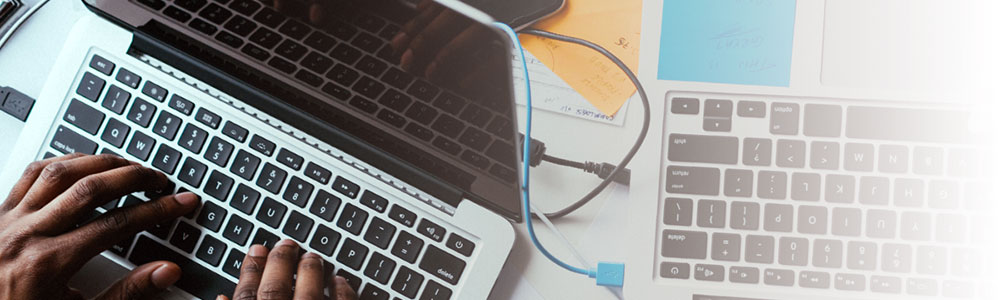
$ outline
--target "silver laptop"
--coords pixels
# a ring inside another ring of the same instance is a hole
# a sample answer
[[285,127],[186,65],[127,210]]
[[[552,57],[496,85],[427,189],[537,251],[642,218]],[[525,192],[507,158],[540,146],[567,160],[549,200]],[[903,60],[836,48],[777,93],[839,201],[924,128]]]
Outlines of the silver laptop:
[[[514,235],[510,220],[519,220],[516,118],[510,73],[510,44],[504,34],[489,27],[490,17],[459,1],[438,1],[447,13],[457,16],[477,43],[443,59],[459,64],[441,66],[434,77],[423,71],[403,71],[389,41],[416,12],[413,6],[401,1],[334,1],[330,22],[317,28],[296,17],[283,15],[262,2],[246,0],[84,0],[92,13],[75,24],[24,132],[2,178],[13,179],[30,161],[67,153],[113,153],[167,173],[179,191],[194,191],[204,204],[190,215],[146,231],[109,249],[103,256],[127,268],[160,259],[177,262],[184,272],[172,296],[206,298],[233,292],[243,258],[250,244],[269,245],[288,237],[327,259],[330,273],[345,277],[363,299],[486,299],[512,247]],[[106,203],[93,216],[148,200],[151,195],[137,194]]]
[[[644,1],[641,74],[658,103],[653,108],[653,133],[637,157],[630,197],[629,251],[625,295],[631,299],[741,300],[754,299],[996,299],[996,148],[995,93],[996,42],[980,42],[980,36],[995,36],[1000,25],[984,11],[997,11],[989,1],[665,1]],[[684,52],[697,46],[678,41],[709,44],[702,53]],[[784,80],[770,72],[783,68]]]

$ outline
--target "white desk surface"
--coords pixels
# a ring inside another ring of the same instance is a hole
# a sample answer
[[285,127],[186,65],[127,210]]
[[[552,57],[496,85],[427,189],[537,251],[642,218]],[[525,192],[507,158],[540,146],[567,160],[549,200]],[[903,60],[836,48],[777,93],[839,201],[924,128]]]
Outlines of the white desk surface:
[[[79,0],[56,0],[49,3],[35,14],[0,51],[0,84],[13,87],[32,97],[38,96],[66,37],[75,20],[89,12]],[[596,286],[594,280],[567,272],[548,261],[533,248],[522,224],[516,224],[518,235],[512,252],[490,298],[497,299],[616,299],[621,292]],[[550,154],[576,160],[617,162],[629,147],[641,124],[641,105],[629,105],[624,127],[602,124],[543,111],[536,110],[533,137],[546,142]],[[612,185],[602,195],[572,215],[554,222],[571,243],[575,244],[593,265],[600,261],[624,261],[622,244],[614,233],[626,229],[625,203],[628,199],[628,188]],[[564,206],[576,200],[599,182],[599,178],[578,171],[544,163],[533,170],[532,197],[538,207],[550,211]],[[539,238],[557,256],[575,265],[580,265],[554,236],[540,222],[536,227]],[[7,128],[19,128],[16,119],[0,113],[0,126]],[[0,130],[0,140],[14,140],[21,130]],[[0,166],[5,164],[7,153],[0,150]],[[33,5],[39,0],[25,0],[27,5]]]

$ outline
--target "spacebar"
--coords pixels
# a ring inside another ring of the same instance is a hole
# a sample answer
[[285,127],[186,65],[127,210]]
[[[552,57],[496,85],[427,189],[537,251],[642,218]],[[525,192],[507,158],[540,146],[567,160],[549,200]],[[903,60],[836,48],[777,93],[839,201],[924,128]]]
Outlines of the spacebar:
[[160,260],[175,262],[182,270],[181,278],[174,285],[201,299],[214,299],[221,294],[231,298],[235,288],[235,284],[216,273],[200,265],[188,258],[145,236],[140,236],[128,260],[138,265]]

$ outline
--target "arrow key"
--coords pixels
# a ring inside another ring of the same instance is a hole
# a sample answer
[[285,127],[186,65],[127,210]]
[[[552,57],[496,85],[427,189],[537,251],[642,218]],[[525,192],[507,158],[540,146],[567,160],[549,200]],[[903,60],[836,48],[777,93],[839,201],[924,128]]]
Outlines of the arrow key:
[[694,278],[698,280],[709,281],[715,281],[720,282],[724,280],[724,275],[725,271],[723,266],[718,265],[714,265],[696,264],[694,271]]

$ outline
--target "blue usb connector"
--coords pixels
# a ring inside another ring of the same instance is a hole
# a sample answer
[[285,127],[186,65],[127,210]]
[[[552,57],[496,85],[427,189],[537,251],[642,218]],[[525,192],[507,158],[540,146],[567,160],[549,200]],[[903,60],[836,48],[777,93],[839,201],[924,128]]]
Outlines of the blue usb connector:
[[596,283],[597,285],[613,287],[622,287],[624,282],[624,275],[625,265],[622,263],[599,262],[596,271],[592,270],[589,275],[590,278],[596,278]]

